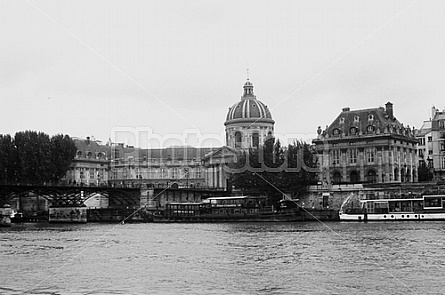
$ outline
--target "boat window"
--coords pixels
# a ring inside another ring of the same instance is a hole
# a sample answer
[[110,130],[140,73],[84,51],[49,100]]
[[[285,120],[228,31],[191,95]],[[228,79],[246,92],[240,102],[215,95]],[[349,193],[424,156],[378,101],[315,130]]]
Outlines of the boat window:
[[399,201],[392,201],[390,202],[389,203],[389,212],[400,212],[401,210],[401,206]]
[[442,198],[440,197],[425,197],[424,202],[424,208],[442,208]]

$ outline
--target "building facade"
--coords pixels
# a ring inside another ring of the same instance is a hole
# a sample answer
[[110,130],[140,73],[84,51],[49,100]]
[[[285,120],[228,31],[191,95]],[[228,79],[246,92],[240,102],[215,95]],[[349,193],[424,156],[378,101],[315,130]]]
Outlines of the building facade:
[[417,181],[417,140],[414,135],[414,129],[405,126],[396,119],[393,112],[393,104],[389,102],[384,107],[359,110],[350,110],[350,108],[344,108],[334,121],[323,130],[319,126],[317,131],[318,137],[312,141],[318,153],[318,163],[322,169],[319,175],[319,181],[328,184],[355,183],[386,183],[413,182]]
[[244,148],[257,147],[274,133],[274,121],[266,105],[257,99],[253,91],[253,84],[248,80],[244,85],[241,100],[229,108],[225,123],[226,129],[226,146],[219,148],[180,146],[155,149],[143,149],[110,142],[104,144],[91,138],[83,139],[73,139],[78,150],[65,179],[67,184],[72,185],[98,186],[103,185],[126,186],[169,187],[178,187],[211,188],[226,189],[231,186],[227,182],[227,176],[223,168],[223,163],[233,160],[236,155],[235,148]]
[[248,78],[243,87],[243,94],[240,101],[230,107],[226,117],[225,125],[226,137],[226,145],[209,153],[204,159],[203,163],[205,167],[206,181],[210,186],[227,189],[231,190],[231,184],[226,170],[227,164],[236,160],[237,154],[243,150],[251,148],[257,148],[263,144],[267,139],[274,136],[274,122],[271,113],[266,105],[256,98],[253,91],[254,85]]
[[419,143],[418,148],[419,162],[419,166],[426,166],[432,173],[433,179],[427,179],[430,180],[445,180],[445,110],[440,111],[433,106],[431,117],[428,121],[424,121],[422,127],[415,133]]

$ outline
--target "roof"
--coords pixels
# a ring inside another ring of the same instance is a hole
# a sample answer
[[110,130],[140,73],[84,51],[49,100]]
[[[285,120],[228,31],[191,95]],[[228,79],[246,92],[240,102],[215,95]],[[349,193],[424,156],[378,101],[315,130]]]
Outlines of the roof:
[[274,122],[272,118],[271,113],[267,106],[263,103],[257,99],[253,92],[253,85],[249,80],[243,85],[244,93],[240,101],[236,103],[230,107],[226,117],[226,125],[231,122],[236,120],[237,123],[239,120],[248,121],[261,121],[268,122],[273,124]]
[[98,153],[103,153],[107,159],[116,158],[126,158],[130,156],[134,157],[135,160],[147,158],[148,159],[166,159],[176,160],[199,159],[204,158],[204,156],[214,150],[216,148],[206,147],[176,146],[165,148],[144,149],[136,147],[126,146],[123,144],[108,144],[104,145],[92,140],[86,139],[73,139],[78,151],[78,158],[87,157],[87,155],[90,151],[92,157],[97,157]]
[[406,127],[394,117],[393,113],[392,104],[388,102],[386,105],[386,109],[382,107],[357,110],[351,110],[348,108],[344,108],[334,121],[324,130],[318,129],[319,138],[353,137],[366,136],[374,136],[382,134],[396,134],[407,137],[414,137],[413,129],[412,131],[409,126]]

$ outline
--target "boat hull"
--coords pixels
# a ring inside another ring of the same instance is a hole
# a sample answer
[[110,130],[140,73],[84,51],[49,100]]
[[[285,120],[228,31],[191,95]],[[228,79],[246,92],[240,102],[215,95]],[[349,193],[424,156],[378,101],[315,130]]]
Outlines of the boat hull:
[[152,221],[157,223],[166,222],[187,222],[191,223],[196,222],[210,223],[211,222],[288,222],[311,221],[338,221],[338,210],[308,210],[304,209],[290,212],[273,212],[256,214],[236,215],[208,214],[188,216],[167,216],[152,214]]
[[419,220],[445,220],[445,213],[421,213],[407,212],[401,213],[391,213],[379,214],[371,213],[373,214],[357,213],[339,213],[340,221],[401,221],[414,220],[412,221]]

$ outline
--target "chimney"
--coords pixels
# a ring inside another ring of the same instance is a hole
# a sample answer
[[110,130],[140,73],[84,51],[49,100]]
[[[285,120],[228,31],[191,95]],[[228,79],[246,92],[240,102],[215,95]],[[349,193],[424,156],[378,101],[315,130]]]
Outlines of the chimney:
[[393,104],[391,102],[387,102],[385,106],[386,106],[386,113],[390,119],[393,119],[394,118],[393,113]]
[[90,142],[90,137],[86,137],[86,142],[89,146]]
[[341,110],[344,112],[346,112],[350,111],[350,107],[345,107]]

